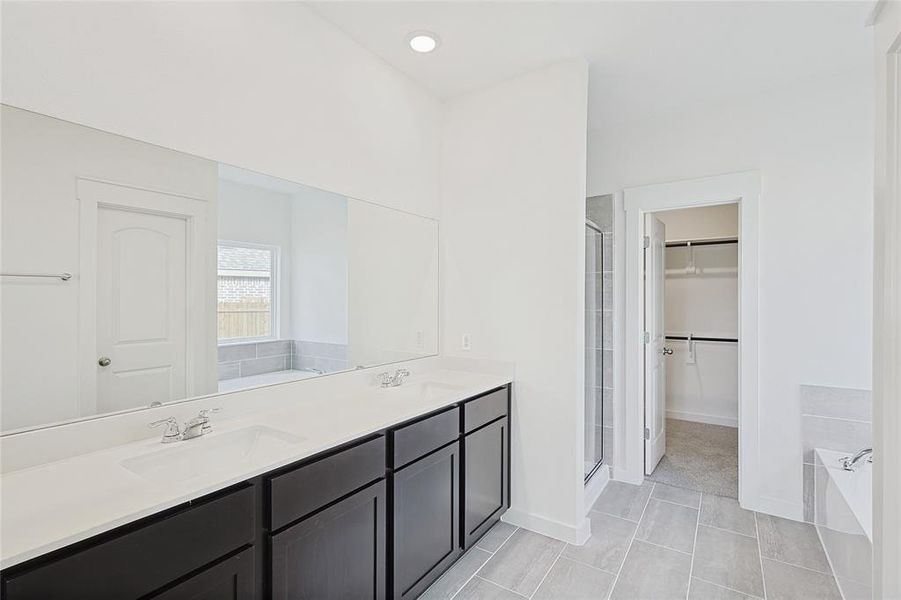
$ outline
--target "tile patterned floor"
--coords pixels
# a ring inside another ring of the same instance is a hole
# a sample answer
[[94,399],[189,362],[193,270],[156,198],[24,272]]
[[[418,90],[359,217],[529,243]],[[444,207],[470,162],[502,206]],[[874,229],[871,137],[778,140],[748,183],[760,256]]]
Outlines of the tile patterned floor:
[[725,600],[756,599],[779,600],[842,600],[815,530],[810,525],[743,510],[735,500],[648,481],[640,486],[611,481],[590,513],[592,536],[584,546],[574,546],[500,522],[420,597],[426,600],[494,600],[550,599],[619,600]]

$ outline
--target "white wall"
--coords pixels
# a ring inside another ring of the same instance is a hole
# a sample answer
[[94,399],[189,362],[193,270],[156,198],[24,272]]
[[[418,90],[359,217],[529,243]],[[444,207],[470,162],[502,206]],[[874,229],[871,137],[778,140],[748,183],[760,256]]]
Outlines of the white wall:
[[438,352],[438,332],[434,324],[439,320],[438,309],[438,222],[353,199],[348,204],[347,226],[348,270],[348,364],[355,366],[397,361]]
[[471,334],[471,356],[516,362],[512,436],[512,508],[504,518],[573,542],[588,531],[582,504],[584,341],[584,173],[587,94],[587,69],[581,60],[561,63],[447,102],[442,153],[442,219],[444,299],[443,352],[459,356],[463,333]]
[[210,2],[7,2],[2,5],[2,101],[10,104],[216,160],[428,216],[438,214],[438,161],[440,104],[409,79],[360,46],[298,2]]
[[[79,411],[79,319],[78,301],[81,278],[78,270],[80,245],[79,202],[76,193],[76,178],[87,177],[202,199],[210,203],[209,217],[214,220],[217,184],[217,165],[212,162],[40,115],[4,106],[0,111],[3,127],[1,158],[3,169],[0,212],[1,270],[7,272],[73,273],[69,282],[4,278],[0,287],[2,310],[0,317],[2,387],[0,387],[2,429],[7,430],[84,416]],[[202,393],[204,389],[215,389],[215,359],[211,360],[207,370],[199,369],[195,389]],[[203,343],[215,347],[215,321],[209,323],[209,336]]]
[[759,390],[761,429],[762,494],[800,519],[802,482],[799,401],[799,385],[805,383],[868,389],[871,385],[873,116],[871,72],[841,75],[743,99],[731,104],[697,111],[678,119],[645,123],[630,129],[591,132],[589,143],[589,196],[629,187],[755,169],[761,172],[759,263]]
[[220,179],[218,198],[218,240],[245,242],[279,247],[278,297],[278,327],[277,336],[282,339],[291,339],[294,308],[291,301],[291,290],[293,269],[291,252],[292,242],[292,196],[253,186]]
[[347,230],[348,200],[334,194],[317,190],[306,190],[295,195],[291,217],[294,238],[291,251],[293,264],[292,291],[292,309],[294,313],[292,339],[339,344],[346,344],[348,332],[348,246]]
[[[669,247],[666,251],[665,302],[665,330],[671,334],[735,338],[738,331],[738,245],[731,244],[689,247]],[[666,407],[668,417],[714,424],[736,426],[738,417],[738,344],[719,342],[692,342],[693,354],[685,341],[668,341],[666,345],[675,351],[666,361]],[[737,204],[724,205],[660,212],[654,214],[665,224],[667,241],[738,237],[738,219]]]

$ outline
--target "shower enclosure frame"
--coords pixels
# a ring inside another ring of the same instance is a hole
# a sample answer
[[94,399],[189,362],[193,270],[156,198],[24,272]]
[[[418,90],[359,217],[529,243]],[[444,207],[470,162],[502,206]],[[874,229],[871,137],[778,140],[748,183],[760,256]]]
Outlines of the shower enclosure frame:
[[[595,285],[592,298],[596,307],[590,310],[586,303],[586,355],[594,358],[586,361],[586,382],[589,376],[593,376],[597,385],[585,386],[585,428],[594,428],[597,437],[596,450],[592,459],[594,463],[583,476],[586,485],[604,464],[604,406],[603,397],[604,383],[604,317],[605,305],[603,289],[604,266],[604,243],[606,233],[594,222],[586,218],[586,263],[588,259],[589,239],[593,239],[596,268],[591,272],[586,269],[586,286],[590,275],[600,279],[600,286]],[[592,330],[600,333],[600,340],[589,348],[589,342],[592,338],[588,333]],[[589,394],[594,405],[594,412],[589,412]],[[588,464],[589,459],[587,448],[584,463]],[[595,392],[596,388],[601,390],[599,394]],[[589,365],[592,373],[587,372]],[[600,320],[599,328],[596,318]],[[589,314],[598,315],[592,318]],[[596,414],[594,419],[589,418]],[[588,293],[585,301],[589,299]]]

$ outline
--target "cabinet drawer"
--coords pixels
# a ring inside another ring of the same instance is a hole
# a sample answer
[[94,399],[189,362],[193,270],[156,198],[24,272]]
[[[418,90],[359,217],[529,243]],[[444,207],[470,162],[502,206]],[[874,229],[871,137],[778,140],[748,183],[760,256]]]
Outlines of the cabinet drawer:
[[509,388],[505,387],[469,401],[463,403],[464,425],[464,432],[468,433],[502,416],[507,415],[508,411]]
[[220,599],[243,600],[253,600],[255,595],[254,588],[254,548],[251,547],[214,565],[160,593],[152,596],[152,600],[211,600]]
[[399,468],[446,444],[458,439],[460,430],[459,409],[455,407],[398,429],[393,432],[394,449],[392,467]]
[[385,597],[386,587],[387,536],[386,525],[386,482],[382,480],[334,504],[314,515],[270,537],[271,575],[271,588],[270,597],[274,600],[293,600],[360,599],[381,600]]
[[254,535],[254,487],[248,484],[244,488],[189,506],[138,528],[87,547],[34,568],[4,579],[5,599],[10,600],[61,598],[83,598],[102,599],[136,598],[149,593],[253,541]]
[[271,506],[271,530],[275,530],[295,521],[357,489],[385,476],[386,462],[385,437],[379,437],[336,453],[270,479]]

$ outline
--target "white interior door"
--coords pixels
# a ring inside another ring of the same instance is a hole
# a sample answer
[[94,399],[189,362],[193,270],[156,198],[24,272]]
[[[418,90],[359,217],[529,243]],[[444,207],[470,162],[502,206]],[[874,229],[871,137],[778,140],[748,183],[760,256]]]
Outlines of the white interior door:
[[184,398],[187,394],[186,379],[188,287],[187,224],[185,219],[114,206],[99,206],[97,212],[97,407],[100,412],[114,411]]
[[645,474],[651,474],[665,453],[666,443],[666,367],[665,362],[666,354],[673,352],[665,347],[664,303],[665,293],[665,225],[651,213],[645,216],[645,234],[647,242],[644,253],[645,274],[644,329],[646,337],[644,366],[645,376]]

